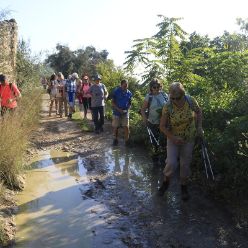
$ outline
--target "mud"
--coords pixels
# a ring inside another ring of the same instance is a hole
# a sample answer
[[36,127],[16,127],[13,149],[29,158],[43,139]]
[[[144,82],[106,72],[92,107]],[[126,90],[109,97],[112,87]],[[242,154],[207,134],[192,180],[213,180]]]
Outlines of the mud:
[[[55,114],[48,118],[48,98],[45,94],[40,129],[34,133],[32,138],[33,148],[32,153],[35,161],[30,168],[30,177],[27,176],[27,185],[22,194],[27,190],[28,194],[19,196],[19,212],[17,216],[22,221],[17,221],[17,232],[16,247],[112,247],[151,248],[155,247],[174,248],[248,247],[248,242],[244,230],[235,223],[225,207],[211,199],[207,194],[196,185],[190,184],[190,200],[186,202],[181,201],[179,186],[176,177],[164,197],[158,197],[157,190],[162,178],[162,166],[153,164],[145,149],[134,147],[125,147],[122,141],[117,147],[112,147],[111,123],[106,123],[104,133],[96,134],[89,132],[82,132],[77,124],[64,118],[58,118]],[[47,187],[47,193],[43,192]],[[20,215],[26,215],[23,219]],[[34,216],[35,221],[31,222]],[[31,213],[31,217],[26,216]]]

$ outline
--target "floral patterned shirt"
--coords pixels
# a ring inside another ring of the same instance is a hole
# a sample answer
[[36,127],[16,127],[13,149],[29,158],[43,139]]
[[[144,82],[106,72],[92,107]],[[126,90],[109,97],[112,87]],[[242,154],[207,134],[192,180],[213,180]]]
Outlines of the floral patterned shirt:
[[174,104],[170,101],[165,104],[162,111],[162,115],[167,115],[169,122],[170,131],[171,131],[173,135],[183,138],[186,141],[193,141],[196,135],[196,113],[192,110],[198,110],[199,106],[196,100],[192,97],[191,98],[192,106],[191,108],[189,104],[186,100],[184,106],[180,108],[179,108]]

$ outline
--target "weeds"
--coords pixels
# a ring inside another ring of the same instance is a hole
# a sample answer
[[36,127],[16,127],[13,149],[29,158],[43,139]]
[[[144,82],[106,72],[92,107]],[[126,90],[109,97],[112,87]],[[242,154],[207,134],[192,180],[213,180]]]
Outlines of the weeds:
[[22,171],[24,167],[23,163],[23,159],[25,152],[27,148],[29,137],[34,128],[37,124],[39,119],[40,102],[40,90],[36,89],[23,96],[19,103],[18,109],[13,113],[9,113],[4,116],[5,117],[0,119],[0,130],[1,134],[0,139],[0,179],[7,185],[11,188],[15,188],[18,184],[17,179],[17,175]]

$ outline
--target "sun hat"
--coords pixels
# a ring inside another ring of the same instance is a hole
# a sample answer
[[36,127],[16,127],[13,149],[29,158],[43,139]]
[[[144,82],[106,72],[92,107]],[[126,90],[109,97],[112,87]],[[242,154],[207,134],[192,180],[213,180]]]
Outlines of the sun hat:
[[79,77],[77,73],[75,71],[72,75],[73,78],[78,79]]

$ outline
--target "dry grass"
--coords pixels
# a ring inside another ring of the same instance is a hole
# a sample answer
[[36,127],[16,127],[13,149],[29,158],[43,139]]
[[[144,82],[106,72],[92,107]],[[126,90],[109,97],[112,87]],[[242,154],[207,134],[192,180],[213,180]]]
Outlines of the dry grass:
[[23,96],[19,103],[18,109],[14,113],[10,114],[6,114],[0,121],[0,179],[7,185],[12,188],[15,188],[17,184],[17,176],[23,169],[23,159],[27,146],[30,134],[34,128],[37,124],[39,119],[39,115],[41,99],[41,91],[36,89],[32,90],[34,91],[23,94]]

